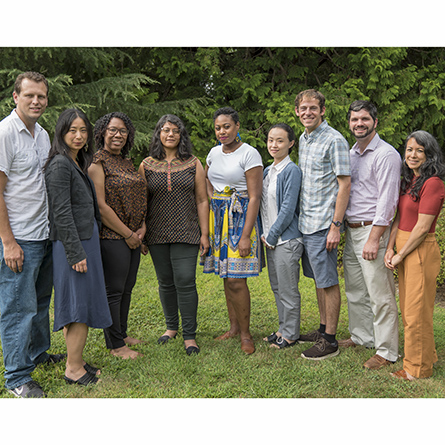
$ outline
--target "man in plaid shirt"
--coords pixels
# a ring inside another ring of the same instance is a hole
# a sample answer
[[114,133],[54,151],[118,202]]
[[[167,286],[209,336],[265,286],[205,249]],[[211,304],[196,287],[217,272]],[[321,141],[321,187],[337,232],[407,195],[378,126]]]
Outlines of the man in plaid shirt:
[[320,326],[318,330],[300,336],[299,342],[315,342],[313,346],[302,353],[302,357],[311,360],[320,360],[338,355],[339,351],[336,333],[341,301],[337,269],[337,247],[340,241],[340,231],[350,194],[350,166],[349,145],[343,136],[324,121],[325,107],[325,98],[319,91],[307,90],[298,94],[295,100],[295,112],[306,129],[299,139],[299,163],[303,176],[300,198],[300,213],[299,228],[303,235],[305,254],[303,258],[303,270],[306,276],[313,278],[315,282],[320,318]]

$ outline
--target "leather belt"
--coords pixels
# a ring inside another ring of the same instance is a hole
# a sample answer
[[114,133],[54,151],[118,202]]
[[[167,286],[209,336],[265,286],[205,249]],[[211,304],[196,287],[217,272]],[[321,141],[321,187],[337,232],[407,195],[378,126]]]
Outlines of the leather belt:
[[346,221],[346,225],[351,228],[357,228],[365,226],[372,225],[373,221],[363,221],[355,223],[352,223],[348,221]]

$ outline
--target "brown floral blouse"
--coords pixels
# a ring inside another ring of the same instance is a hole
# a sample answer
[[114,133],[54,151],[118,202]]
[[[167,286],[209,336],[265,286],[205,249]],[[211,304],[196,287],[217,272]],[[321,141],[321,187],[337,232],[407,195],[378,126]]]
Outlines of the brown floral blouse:
[[[105,201],[114,211],[119,218],[128,228],[134,232],[141,228],[146,215],[147,205],[146,185],[144,179],[139,175],[130,159],[124,159],[119,155],[114,155],[106,150],[102,149],[96,152],[93,159],[93,163],[101,162],[105,173]],[[122,236],[118,234],[103,224],[100,233],[100,239],[122,239]]]
[[195,193],[195,185],[196,163],[200,161],[194,156],[190,158],[184,161],[175,158],[170,164],[165,160],[159,160],[149,157],[143,161],[145,177],[147,182],[148,202],[148,208],[146,221],[147,229],[144,243],[148,245],[154,244],[175,243],[200,244],[200,232]]

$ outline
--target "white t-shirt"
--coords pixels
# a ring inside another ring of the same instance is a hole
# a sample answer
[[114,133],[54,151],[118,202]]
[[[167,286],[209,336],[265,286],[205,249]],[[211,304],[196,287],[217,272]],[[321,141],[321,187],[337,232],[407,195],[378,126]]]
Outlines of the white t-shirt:
[[206,162],[208,166],[208,178],[215,191],[221,193],[226,186],[237,190],[238,192],[247,191],[247,185],[245,172],[257,166],[263,166],[261,155],[255,148],[244,142],[240,147],[233,152],[229,153],[224,153],[221,144],[212,148],[207,157]]
[[43,168],[48,156],[50,145],[49,135],[39,124],[35,124],[34,139],[14,109],[11,114],[0,122],[0,171],[4,172],[8,179],[4,193],[4,197],[13,234],[16,239],[31,241],[38,241],[48,239],[49,235],[49,230],[47,196]]

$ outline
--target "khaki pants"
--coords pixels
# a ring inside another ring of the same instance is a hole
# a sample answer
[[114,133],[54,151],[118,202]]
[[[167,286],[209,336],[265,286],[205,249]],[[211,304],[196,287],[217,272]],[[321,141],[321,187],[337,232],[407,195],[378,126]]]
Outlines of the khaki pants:
[[362,255],[363,250],[373,226],[370,225],[358,228],[348,228],[346,232],[346,242],[343,257],[345,284],[345,290],[348,301],[349,327],[351,338],[355,343],[370,348],[375,347],[377,354],[390,361],[395,362],[398,358],[398,311],[395,296],[395,288],[393,272],[386,268],[383,261],[386,250],[390,231],[389,226],[385,231],[380,240],[377,258],[373,261],[363,260]]
[[[404,329],[404,357],[403,368],[410,374],[417,378],[429,378],[432,374],[433,364],[438,360],[435,347],[433,327],[433,314],[436,291],[436,280],[439,273],[441,260],[439,248],[435,238],[435,233],[430,233],[426,238],[415,250],[408,255],[398,267],[399,285],[399,299]],[[410,232],[398,230],[396,241],[397,251],[401,249],[410,236]]]

